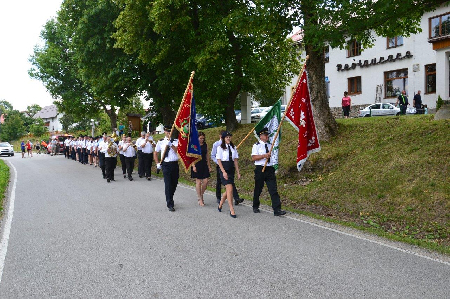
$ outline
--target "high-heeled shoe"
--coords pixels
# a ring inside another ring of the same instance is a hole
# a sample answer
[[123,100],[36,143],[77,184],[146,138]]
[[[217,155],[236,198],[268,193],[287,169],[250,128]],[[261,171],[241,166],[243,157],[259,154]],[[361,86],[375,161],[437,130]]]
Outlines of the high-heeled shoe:
[[222,209],[219,205],[218,207],[218,211],[221,212]]
[[236,218],[238,216],[231,214],[231,212],[230,210],[230,215],[232,218]]

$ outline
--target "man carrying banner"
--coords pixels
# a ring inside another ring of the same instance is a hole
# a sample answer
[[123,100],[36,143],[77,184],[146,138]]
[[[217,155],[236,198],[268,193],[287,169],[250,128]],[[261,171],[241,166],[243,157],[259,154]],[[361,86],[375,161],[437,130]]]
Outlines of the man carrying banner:
[[[281,209],[281,203],[279,195],[277,191],[277,184],[273,159],[271,162],[271,154],[269,150],[271,146],[269,142],[269,133],[268,128],[262,128],[257,134],[260,140],[252,146],[252,159],[255,163],[255,185],[253,199],[253,213],[259,213],[260,202],[259,198],[265,182],[267,186],[271,197],[273,211],[275,216],[281,216],[287,213]],[[263,172],[264,165],[266,165],[264,170]]]
[[[178,184],[179,174],[178,156],[177,154],[178,140],[174,139],[171,139],[170,135],[171,133],[171,127],[165,126],[164,128],[165,134],[165,138],[158,141],[155,151],[153,153],[155,161],[157,165],[157,169],[162,169],[163,173],[165,188],[165,193],[167,205],[169,211],[174,212],[174,202],[173,197]],[[158,153],[161,153],[161,157],[158,159]]]

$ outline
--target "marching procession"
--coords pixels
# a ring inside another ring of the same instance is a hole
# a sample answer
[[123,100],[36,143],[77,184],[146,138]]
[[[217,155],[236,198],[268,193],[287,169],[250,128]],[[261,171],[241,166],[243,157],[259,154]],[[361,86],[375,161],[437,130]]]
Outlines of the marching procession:
[[[108,184],[115,181],[114,171],[120,158],[123,178],[133,181],[133,175],[136,158],[138,162],[138,168],[137,173],[140,178],[151,181],[151,169],[154,160],[158,174],[161,170],[164,179],[166,204],[169,211],[175,212],[174,196],[178,183],[179,171],[178,139],[171,138],[171,127],[164,126],[165,137],[155,142],[151,132],[141,132],[141,136],[133,143],[132,138],[123,134],[120,140],[115,131],[110,136],[105,133],[97,137],[81,136],[77,138],[69,136],[63,143],[63,151],[65,158],[74,160],[84,165],[99,167],[103,178]],[[203,198],[211,171],[210,159],[216,164],[217,177],[216,182],[216,196],[218,205],[217,209],[220,213],[226,201],[228,204],[231,218],[236,218],[234,207],[244,201],[238,194],[235,184],[235,177],[241,178],[238,161],[239,155],[236,147],[232,141],[232,134],[226,131],[221,131],[219,140],[214,143],[209,155],[204,132],[199,132],[198,137],[201,147],[201,159],[191,166],[191,177],[196,180],[196,188],[199,206],[204,206]],[[269,151],[270,146],[268,129],[264,128],[258,132],[259,140],[252,148],[252,160],[255,164],[255,186],[253,198],[253,213],[259,213],[259,198],[265,182],[269,191],[275,216],[283,216],[286,212],[281,209],[280,198],[277,191],[275,172]],[[266,172],[261,171],[266,162]],[[223,194],[221,189],[222,186],[226,187]]]

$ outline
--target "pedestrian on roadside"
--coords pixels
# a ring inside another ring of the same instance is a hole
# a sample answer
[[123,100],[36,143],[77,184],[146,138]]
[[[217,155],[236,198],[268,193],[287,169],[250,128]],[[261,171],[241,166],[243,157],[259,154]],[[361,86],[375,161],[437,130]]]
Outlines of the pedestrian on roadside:
[[233,187],[235,175],[236,172],[239,180],[241,176],[239,171],[238,160],[238,153],[236,148],[231,140],[232,134],[228,132],[225,132],[221,134],[222,144],[217,148],[217,152],[216,157],[221,173],[221,179],[222,185],[224,185],[226,190],[223,194],[220,202],[218,208],[219,212],[221,212],[223,204],[227,199],[230,209],[230,216],[236,219],[236,214],[233,205]]
[[416,114],[423,114],[422,103],[421,95],[421,91],[419,89],[416,95],[414,95],[413,101],[413,105],[416,109]]
[[24,156],[26,148],[26,145],[24,141],[22,141],[21,144],[22,158],[26,158]]
[[37,154],[41,154],[40,149],[41,149],[40,144],[38,140],[36,140],[35,147]]
[[26,144],[26,146],[28,157],[30,157],[30,153],[32,158],[33,156],[32,151],[32,147],[33,145],[29,139]]
[[204,201],[203,196],[206,190],[209,177],[210,177],[211,168],[210,161],[208,157],[208,152],[207,145],[205,141],[205,132],[198,132],[198,138],[200,143],[201,153],[202,159],[192,166],[191,171],[191,178],[195,178],[196,184],[196,190],[198,198],[198,203],[200,206],[204,206]]
[[342,99],[342,108],[343,110],[344,118],[348,118],[349,116],[351,105],[351,99],[348,95],[348,93],[346,90],[344,93],[344,97]]

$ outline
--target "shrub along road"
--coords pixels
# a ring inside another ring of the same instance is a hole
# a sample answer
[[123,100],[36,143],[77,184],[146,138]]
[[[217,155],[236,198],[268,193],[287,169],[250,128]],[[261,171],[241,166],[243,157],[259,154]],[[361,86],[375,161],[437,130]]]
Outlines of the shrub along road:
[[165,206],[163,182],[159,179],[149,182],[138,178],[132,182],[122,178],[116,168],[116,182],[108,183],[102,179],[99,169],[66,160],[61,156],[36,155],[32,158],[23,159],[18,156],[4,159],[11,163],[12,180],[17,175],[13,212],[7,212],[11,199],[5,203],[4,227],[8,215],[13,214],[8,246],[0,251],[6,253],[0,285],[0,298],[310,298],[443,298],[449,295],[450,262],[447,257],[412,254],[401,245],[343,231],[335,225],[317,224],[290,213],[287,217],[274,217],[270,210],[255,215],[248,205],[236,207],[237,219],[229,218],[226,205],[220,214],[217,210],[214,194],[206,195],[206,207],[198,207],[195,192],[192,188],[179,185],[175,195],[176,212],[170,213]]

